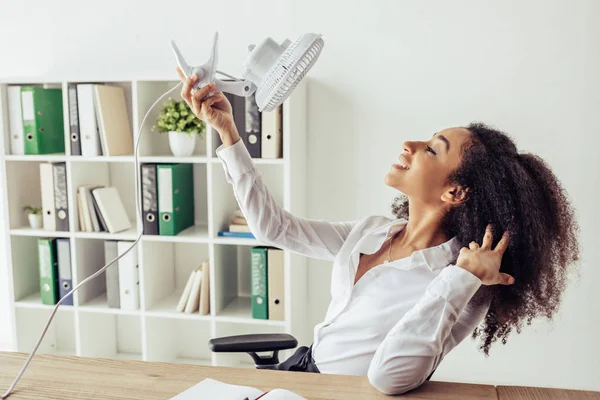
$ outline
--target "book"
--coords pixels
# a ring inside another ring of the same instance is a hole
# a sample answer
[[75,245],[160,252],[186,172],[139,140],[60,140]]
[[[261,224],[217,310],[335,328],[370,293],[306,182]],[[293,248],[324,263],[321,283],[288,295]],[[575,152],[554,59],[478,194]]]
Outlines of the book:
[[[133,224],[130,220],[120,196],[117,187],[106,187],[96,188],[92,190],[92,194],[97,203],[98,208],[102,216],[103,224],[105,224],[110,233],[118,233],[132,228]],[[98,224],[98,228],[96,231],[100,230],[97,217],[93,225]],[[89,210],[95,214],[93,203]]]
[[209,261],[205,260],[202,265],[202,277],[200,293],[200,298],[199,313],[202,315],[208,315],[210,311],[210,299],[209,295],[210,287],[209,274],[210,270],[209,265]]
[[230,224],[229,227],[229,231],[232,232],[236,232],[251,233],[251,231],[248,225]]
[[185,307],[184,312],[188,314],[193,313],[199,310],[201,284],[203,275],[200,265],[196,270],[196,272],[194,276],[194,280],[192,286],[187,303]]
[[177,312],[184,312],[185,309],[189,299],[193,284],[195,279],[195,275],[197,274],[197,268],[190,273],[190,274],[187,282],[180,298],[178,304],[176,308]]
[[246,238],[250,238],[255,239],[255,237],[252,233],[240,232],[220,231],[219,230],[218,235],[218,236],[223,237],[227,237]]
[[239,217],[234,216],[231,221],[232,224],[239,225],[247,225],[247,221],[245,218]]
[[209,399],[234,400],[308,400],[289,390],[278,388],[266,392],[252,387],[229,384],[209,378],[207,378],[199,383],[189,388],[183,392],[171,398],[170,400],[186,400]]
[[131,126],[127,108],[127,102],[124,88],[119,86],[105,85],[94,85],[93,90],[95,110],[99,132],[100,143],[103,155],[109,156],[128,155],[133,154],[133,143]]

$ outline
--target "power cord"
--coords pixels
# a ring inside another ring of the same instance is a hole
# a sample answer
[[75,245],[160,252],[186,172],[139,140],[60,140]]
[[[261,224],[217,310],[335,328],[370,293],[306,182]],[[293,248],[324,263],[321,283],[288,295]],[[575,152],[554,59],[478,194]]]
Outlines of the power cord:
[[[56,305],[41,335],[25,363],[6,393],[2,395],[1,399],[5,399],[9,397],[12,391],[26,370],[31,360],[36,352],[42,341],[58,308],[63,302],[68,297],[84,284],[100,275],[108,267],[121,258],[137,245],[143,234],[143,227],[137,238],[129,248],[123,253],[111,261],[95,273],[82,281],[74,288],[59,300]],[[135,164],[136,192],[136,205],[139,221],[142,221],[143,217],[140,206],[140,195],[139,168],[138,149],[143,125],[150,112],[161,99],[170,93],[182,84],[180,81],[176,86],[164,93],[149,109],[141,123],[139,129],[135,149]]]

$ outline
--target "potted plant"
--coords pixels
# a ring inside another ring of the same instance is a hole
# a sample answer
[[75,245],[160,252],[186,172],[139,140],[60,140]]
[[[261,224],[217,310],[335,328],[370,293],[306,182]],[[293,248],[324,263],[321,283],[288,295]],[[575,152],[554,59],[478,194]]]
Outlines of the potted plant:
[[37,206],[29,205],[23,206],[23,211],[27,214],[30,226],[33,229],[40,229],[42,226],[42,208]]
[[152,126],[152,132],[157,130],[161,133],[168,133],[169,137],[169,145],[173,155],[179,157],[185,157],[189,156],[193,153],[197,136],[202,137],[206,129],[206,123],[197,117],[184,100],[177,101],[169,97],[163,106],[156,120],[156,124]]

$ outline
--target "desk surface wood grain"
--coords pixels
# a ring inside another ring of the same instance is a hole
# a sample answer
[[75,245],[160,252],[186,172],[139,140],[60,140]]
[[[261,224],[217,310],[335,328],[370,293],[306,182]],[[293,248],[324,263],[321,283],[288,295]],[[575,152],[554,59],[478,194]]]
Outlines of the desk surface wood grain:
[[[310,400],[339,399],[351,400],[386,399],[391,398],[371,387],[366,377],[233,368],[151,362],[43,355],[35,355],[25,373],[8,399],[13,400],[36,399],[128,399],[169,399],[206,378],[211,378],[227,383],[254,387],[263,390],[282,388],[290,390]],[[402,398],[428,400],[432,399],[463,400],[497,399],[495,385],[484,385],[428,381],[419,388],[404,394]],[[5,392],[21,368],[28,355],[24,353],[0,352],[0,395]]]
[[583,400],[600,399],[600,392],[579,390],[561,389],[534,387],[512,386],[505,386],[499,385],[496,387],[499,400]]

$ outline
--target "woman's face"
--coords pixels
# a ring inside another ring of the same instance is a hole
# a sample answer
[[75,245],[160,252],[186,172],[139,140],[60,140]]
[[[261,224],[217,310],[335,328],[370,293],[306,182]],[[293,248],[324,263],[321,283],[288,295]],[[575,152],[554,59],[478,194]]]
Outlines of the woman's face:
[[[408,141],[403,143],[403,153],[399,156],[399,160],[385,176],[385,183],[389,186],[397,189],[412,199],[428,204],[438,204],[442,201],[446,201],[447,192],[454,187],[444,185],[445,180],[458,166],[460,162],[460,148],[471,138],[471,133],[463,128],[449,128],[434,134],[428,141]],[[408,169],[402,168],[401,163],[407,164]]]

